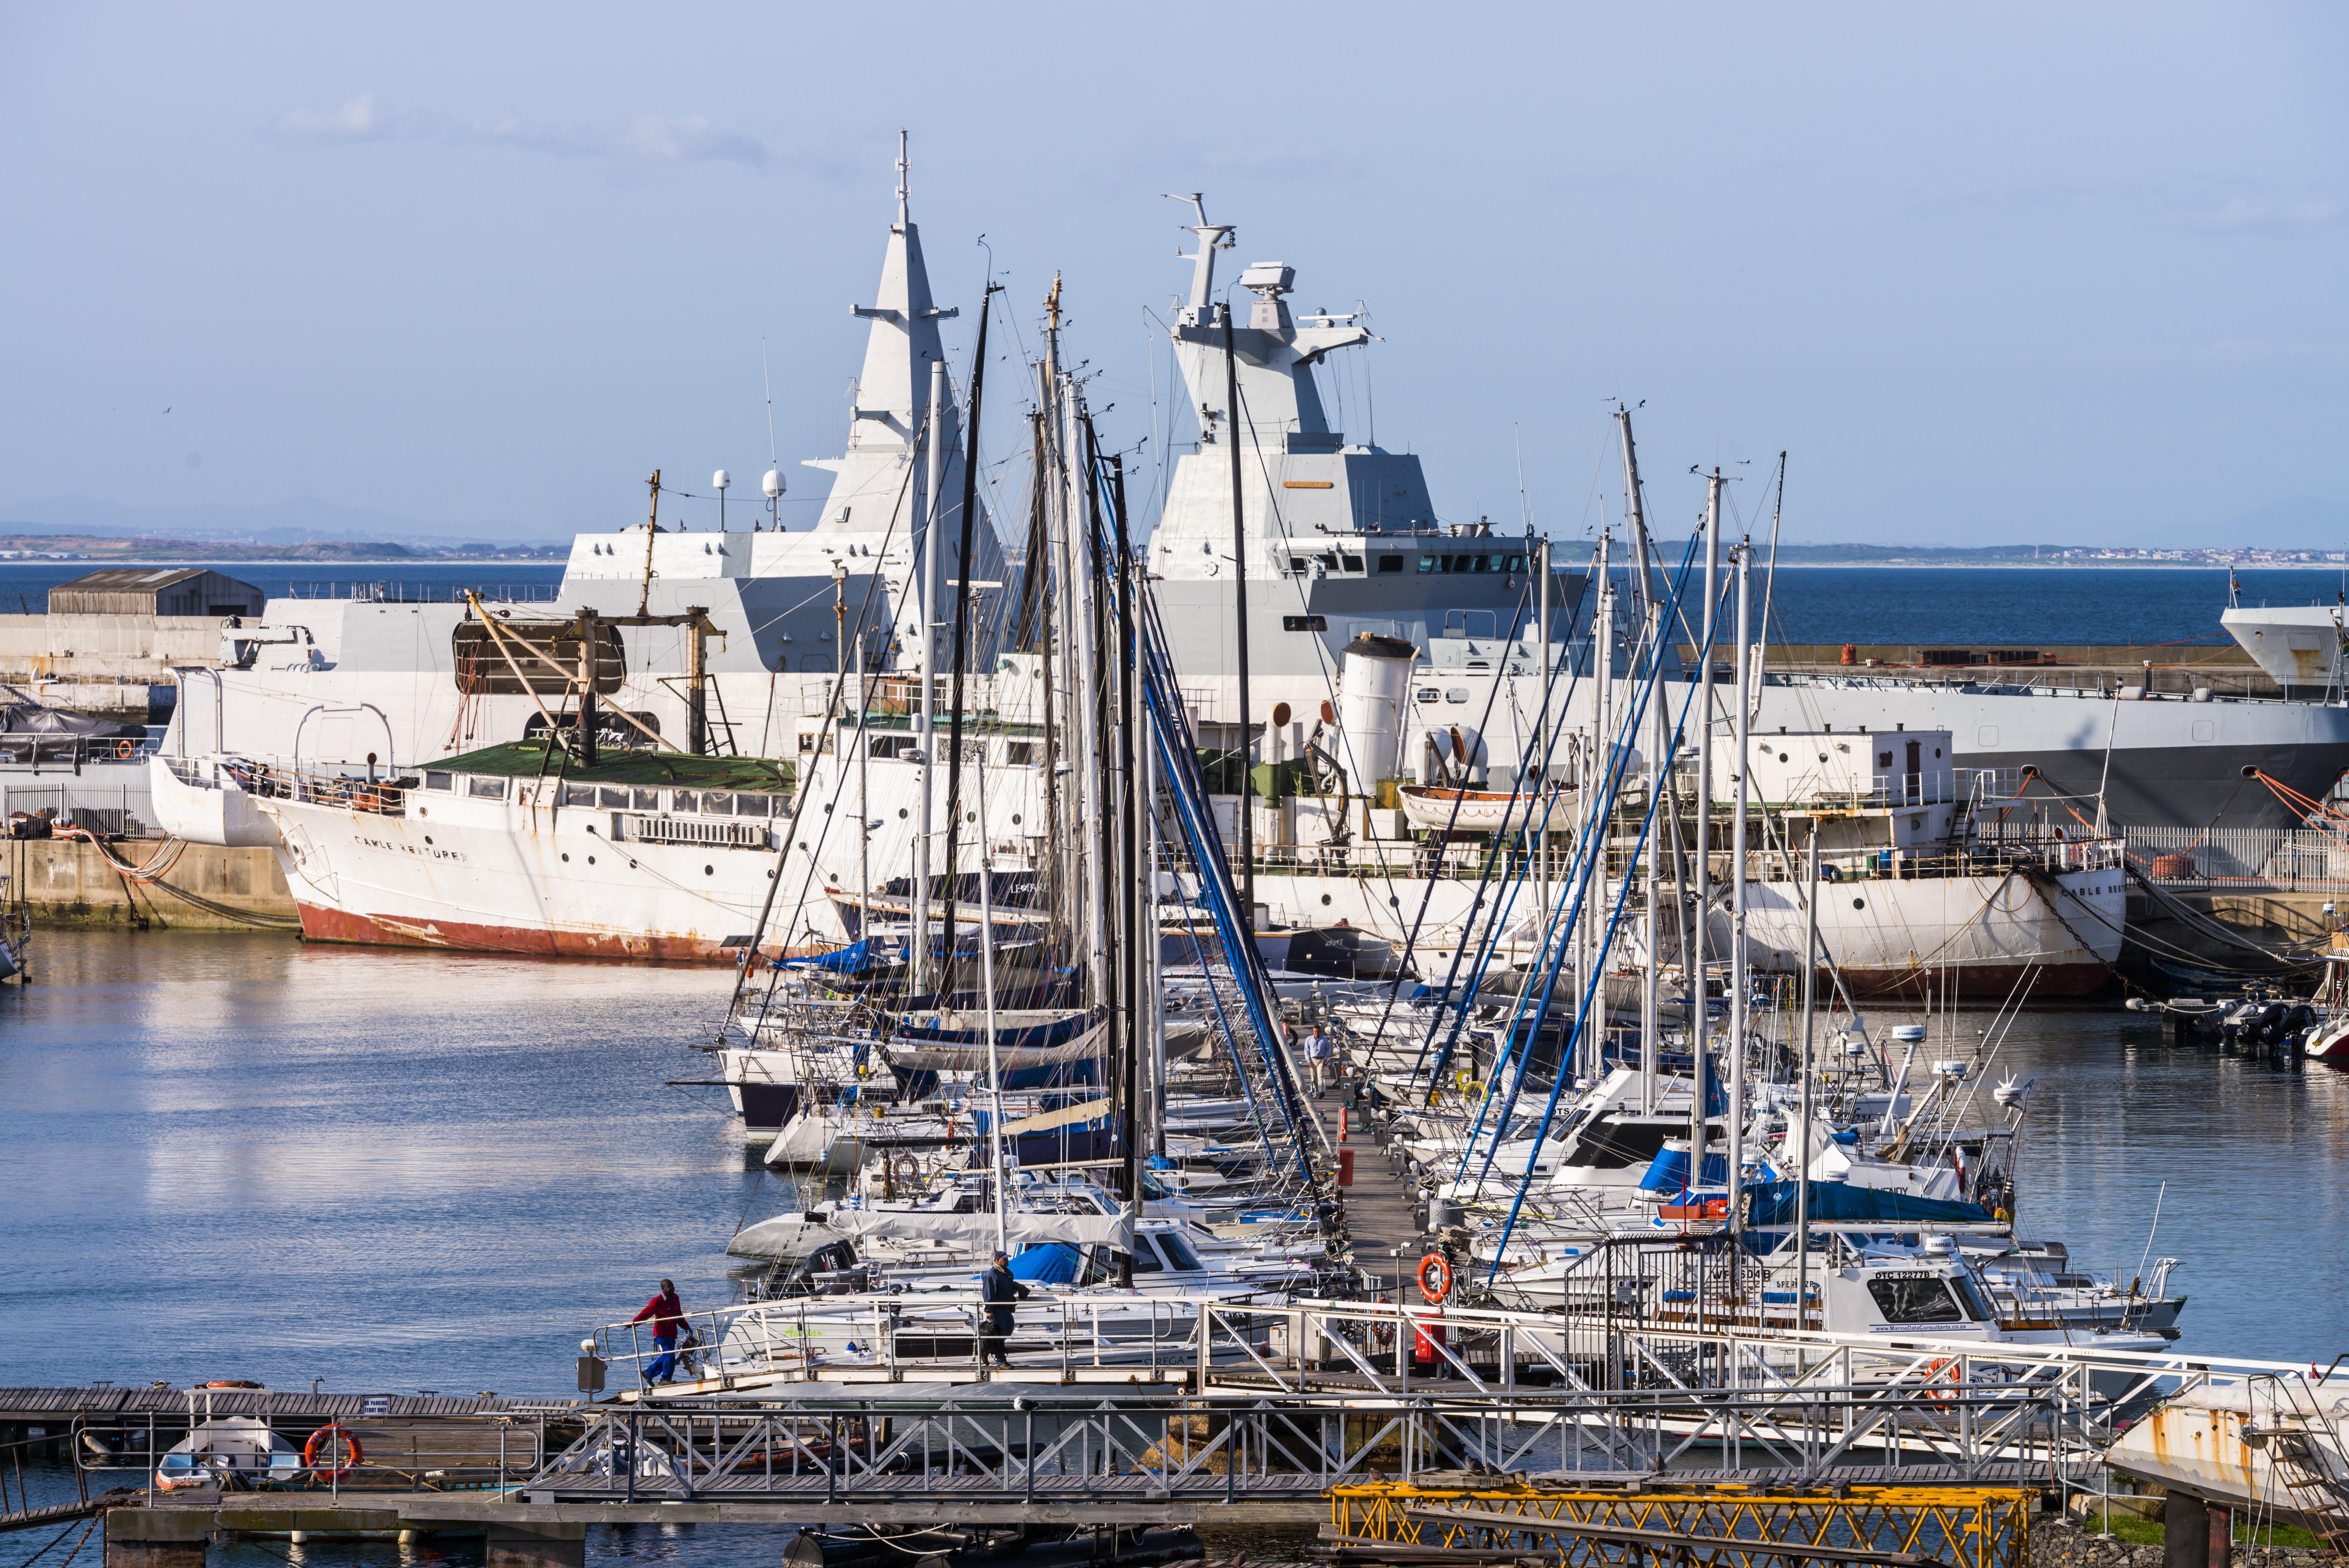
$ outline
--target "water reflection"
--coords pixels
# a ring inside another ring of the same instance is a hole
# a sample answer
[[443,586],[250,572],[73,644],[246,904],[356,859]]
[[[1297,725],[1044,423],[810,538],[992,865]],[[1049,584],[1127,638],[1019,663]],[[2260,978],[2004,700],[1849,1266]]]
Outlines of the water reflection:
[[[723,1245],[740,1216],[785,1207],[789,1194],[751,1171],[715,1091],[662,1087],[663,1080],[710,1075],[689,1043],[713,1029],[728,984],[721,972],[301,946],[274,937],[113,934],[42,932],[35,986],[0,990],[0,1176],[14,1199],[0,1215],[0,1245],[12,1261],[0,1298],[20,1325],[14,1379],[60,1383],[254,1376],[284,1388],[557,1391],[566,1378],[568,1348],[588,1322],[634,1311],[666,1273],[695,1307],[727,1298]],[[2036,1078],[2024,1139],[2023,1230],[2065,1240],[2081,1262],[2129,1277],[2147,1256],[2180,1256],[2188,1346],[2217,1353],[2327,1360],[2344,1339],[2342,1162],[2349,1146],[2349,1078],[2175,1045],[2157,1023],[2107,1005],[2027,1012],[1994,1042],[1987,1013],[1939,1022],[1918,1060],[1985,1052],[1984,1081]]]

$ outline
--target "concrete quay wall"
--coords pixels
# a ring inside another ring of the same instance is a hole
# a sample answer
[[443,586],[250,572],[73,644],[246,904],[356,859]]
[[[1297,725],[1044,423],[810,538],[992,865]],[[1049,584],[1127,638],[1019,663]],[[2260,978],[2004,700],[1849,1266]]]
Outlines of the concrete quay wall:
[[[0,867],[10,877],[7,896],[28,904],[36,924],[127,927],[146,929],[292,929],[299,918],[274,850],[186,844],[156,881],[140,881],[119,872],[96,845],[75,840],[0,840]],[[124,840],[110,846],[118,858],[134,867],[171,849],[160,840]]]

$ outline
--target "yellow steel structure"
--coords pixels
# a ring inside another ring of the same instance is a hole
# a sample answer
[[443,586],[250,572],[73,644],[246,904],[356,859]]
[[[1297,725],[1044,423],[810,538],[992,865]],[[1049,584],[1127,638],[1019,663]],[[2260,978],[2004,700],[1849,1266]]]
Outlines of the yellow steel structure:
[[1668,1563],[1703,1568],[1789,1568],[1797,1563],[1883,1564],[1897,1568],[2026,1568],[2029,1516],[2037,1493],[2024,1490],[1951,1486],[1852,1486],[1832,1490],[1731,1485],[1671,1487],[1668,1485],[1578,1491],[1498,1482],[1469,1490],[1386,1482],[1342,1486],[1330,1491],[1333,1543],[1374,1559],[1379,1543],[1462,1552],[1539,1557],[1567,1568],[1621,1568],[1622,1564]]

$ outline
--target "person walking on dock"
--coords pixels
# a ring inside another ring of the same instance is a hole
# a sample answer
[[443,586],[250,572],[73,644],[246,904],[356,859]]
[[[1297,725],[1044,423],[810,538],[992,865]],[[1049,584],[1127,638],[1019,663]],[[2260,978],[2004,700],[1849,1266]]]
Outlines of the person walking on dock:
[[1009,1369],[1008,1341],[1014,1328],[1014,1301],[1028,1299],[1031,1293],[1027,1285],[1015,1279],[1009,1271],[1008,1254],[998,1251],[993,1256],[992,1267],[981,1277],[981,1295],[985,1318],[981,1341],[981,1361],[984,1366],[991,1357],[994,1364]]
[[647,1385],[673,1383],[676,1367],[676,1346],[686,1324],[681,1302],[672,1281],[664,1277],[659,1282],[659,1292],[630,1322],[635,1323],[650,1321],[657,1355],[642,1367],[642,1378]]
[[1328,1079],[1334,1044],[1324,1029],[1318,1027],[1306,1042],[1306,1054],[1310,1068],[1314,1095],[1318,1097],[1328,1093]]

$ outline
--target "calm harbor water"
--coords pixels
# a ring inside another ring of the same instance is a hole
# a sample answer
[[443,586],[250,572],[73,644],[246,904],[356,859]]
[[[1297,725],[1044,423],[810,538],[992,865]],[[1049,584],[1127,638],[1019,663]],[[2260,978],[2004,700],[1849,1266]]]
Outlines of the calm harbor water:
[[[667,1273],[693,1306],[726,1299],[724,1245],[741,1214],[788,1207],[789,1191],[745,1166],[717,1091],[661,1086],[709,1073],[689,1043],[709,1033],[728,982],[710,971],[307,946],[282,937],[56,932],[36,939],[37,983],[0,997],[0,1314],[17,1324],[7,1382],[237,1378],[354,1391],[561,1392],[584,1329],[635,1312]],[[1997,1047],[1987,1075],[2034,1079],[2023,1164],[2023,1228],[2065,1240],[2082,1262],[2135,1274],[2165,1180],[2155,1253],[2182,1257],[2189,1345],[2218,1354],[2329,1359],[2349,1338],[2349,1077],[2323,1068],[2284,1069],[2171,1043],[2155,1023],[2111,1005],[2026,1012]],[[1922,1057],[1964,1054],[1988,1014],[1959,1016],[1960,1047],[1935,1041]]]
[[[1804,643],[2153,644],[2190,639],[2224,640],[2217,618],[2227,604],[2227,572],[2209,569],[1963,567],[1788,567],[1778,574],[1774,597],[1774,639]],[[562,566],[493,561],[476,566],[405,564],[224,563],[215,568],[275,596],[349,597],[355,587],[445,598],[456,587],[514,590],[526,597],[548,597],[562,578]],[[2238,574],[2244,604],[2332,603],[2345,583],[2337,571],[2310,569],[2248,571]],[[0,612],[42,611],[49,589],[91,570],[98,563],[0,563]]]

